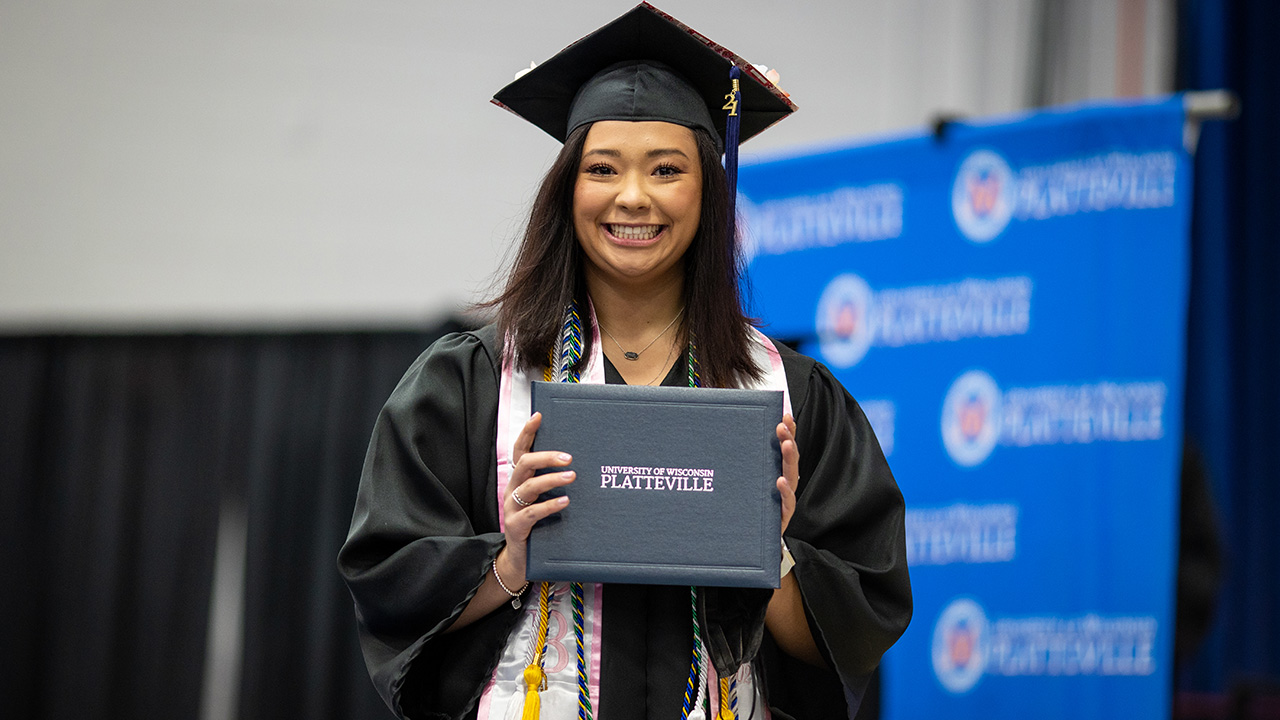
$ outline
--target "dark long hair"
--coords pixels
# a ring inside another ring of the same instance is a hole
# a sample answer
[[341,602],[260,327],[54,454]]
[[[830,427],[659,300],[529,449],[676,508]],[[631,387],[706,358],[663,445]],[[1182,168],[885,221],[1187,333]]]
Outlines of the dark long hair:
[[[512,362],[526,370],[545,367],[562,329],[564,308],[574,299],[585,314],[587,297],[583,268],[583,254],[573,226],[573,194],[589,124],[573,130],[541,183],[519,248],[502,293],[478,307],[498,307],[497,324],[500,337],[515,339],[503,352],[513,352]],[[702,173],[702,194],[699,226],[684,258],[684,311],[680,329],[695,341],[702,384],[712,387],[731,387],[762,376],[762,370],[751,361],[750,334],[755,321],[744,314],[740,292],[743,266],[739,246],[729,235],[729,203],[725,175],[714,138],[704,130],[694,130]],[[583,356],[575,370],[584,369],[591,352],[592,333],[583,332]]]

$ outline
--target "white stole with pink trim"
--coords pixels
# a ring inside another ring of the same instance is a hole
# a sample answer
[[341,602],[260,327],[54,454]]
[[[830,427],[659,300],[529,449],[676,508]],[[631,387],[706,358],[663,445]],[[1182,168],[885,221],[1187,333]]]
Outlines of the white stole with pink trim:
[[[544,666],[547,686],[540,692],[541,720],[567,720],[578,717],[578,687],[575,639],[572,626],[568,583],[553,583]],[[532,644],[537,624],[538,605],[535,593],[523,603],[523,612],[508,639],[497,668],[483,690],[479,703],[478,720],[520,720],[526,692],[523,673],[532,660]],[[496,487],[500,527],[505,523],[503,501],[512,470],[511,455],[514,441],[531,415],[530,389],[533,376],[512,366],[509,352],[504,352],[498,411]],[[601,643],[604,616],[602,610],[603,584],[584,584],[584,644],[591,708],[598,708]],[[783,363],[775,347],[763,334],[753,328],[750,352],[756,366],[765,369],[761,379],[743,388],[782,391],[784,414],[792,411]],[[736,675],[738,704],[740,720],[755,720],[768,717],[767,709],[753,684],[749,665],[744,665]],[[604,368],[599,333],[592,313],[588,313],[592,335],[592,351],[579,382],[604,384]],[[699,696],[709,692],[713,717],[718,703],[718,686],[712,664],[704,659]],[[700,705],[688,715],[691,720],[707,720]]]

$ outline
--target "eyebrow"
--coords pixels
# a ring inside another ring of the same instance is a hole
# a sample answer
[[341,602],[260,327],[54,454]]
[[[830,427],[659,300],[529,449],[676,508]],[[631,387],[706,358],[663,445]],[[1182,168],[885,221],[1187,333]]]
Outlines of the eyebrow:
[[[651,158],[672,155],[677,155],[682,157],[689,158],[688,154],[681,150],[676,148],[658,148],[650,150],[645,153],[646,158]],[[584,153],[583,157],[594,155],[603,155],[611,157],[621,157],[622,153],[614,149],[593,149]]]

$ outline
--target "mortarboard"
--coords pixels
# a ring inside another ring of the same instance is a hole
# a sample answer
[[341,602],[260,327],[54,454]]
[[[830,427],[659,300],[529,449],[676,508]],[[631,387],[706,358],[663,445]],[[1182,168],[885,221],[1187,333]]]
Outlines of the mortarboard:
[[518,77],[495,95],[492,102],[526,119],[561,142],[578,126],[600,120],[659,120],[707,130],[721,142],[732,203],[736,195],[737,146],[798,109],[789,97],[750,63],[644,1],[635,8],[579,40]]
[[692,127],[704,127],[705,122],[694,122],[698,113],[695,98],[700,98],[702,111],[712,126],[707,128],[723,142],[726,138],[726,95],[731,91],[730,68],[736,66],[740,71],[740,143],[755,135],[797,109],[787,96],[747,61],[645,2],[576,42],[507,85],[494,96],[493,102],[528,120],[561,142],[575,126],[596,120],[664,120]]

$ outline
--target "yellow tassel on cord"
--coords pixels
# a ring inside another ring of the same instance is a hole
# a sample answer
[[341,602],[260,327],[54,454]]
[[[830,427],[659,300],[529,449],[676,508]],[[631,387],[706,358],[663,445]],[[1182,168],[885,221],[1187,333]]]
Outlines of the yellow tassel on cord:
[[522,716],[522,720],[539,720],[540,706],[539,690],[545,677],[542,668],[537,665],[529,665],[524,672],[524,679],[528,689],[525,700]]
[[548,631],[550,583],[542,582],[539,588],[538,626],[534,640],[535,654],[532,662],[524,671],[523,676],[527,689],[521,720],[539,720],[540,710],[539,690],[543,688],[546,680],[542,665]]
[[719,691],[720,707],[718,715],[718,720],[736,720],[734,713],[730,706],[730,681],[728,677],[719,679]]

